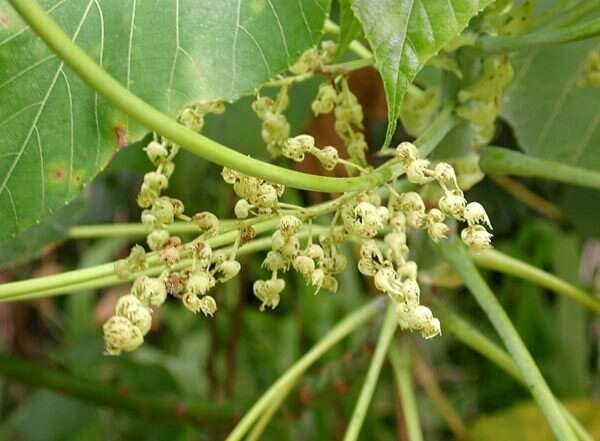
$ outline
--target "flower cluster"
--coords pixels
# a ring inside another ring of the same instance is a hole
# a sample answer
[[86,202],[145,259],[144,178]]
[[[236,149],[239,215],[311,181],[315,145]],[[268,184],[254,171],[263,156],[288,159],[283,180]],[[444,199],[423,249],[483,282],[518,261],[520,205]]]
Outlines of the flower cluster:
[[296,63],[289,68],[290,72],[296,75],[301,75],[309,72],[313,72],[325,65],[333,61],[337,48],[336,43],[330,40],[326,40],[321,43],[321,48],[314,47],[309,49],[302,54]]
[[280,218],[279,227],[272,236],[272,247],[263,262],[263,266],[273,274],[270,280],[257,280],[254,284],[254,292],[257,298],[262,301],[261,310],[267,307],[274,309],[279,304],[280,294],[285,287],[285,281],[277,276],[281,273],[288,271],[292,268],[300,274],[308,284],[316,288],[317,293],[321,288],[337,292],[338,283],[335,276],[344,270],[347,264],[346,257],[337,250],[336,243],[342,239],[336,236],[335,231],[326,232],[319,237],[320,245],[314,243],[311,234],[305,248],[301,248],[300,241],[296,235],[302,225],[302,221],[298,217],[291,215],[285,215]]
[[103,328],[105,343],[105,351],[107,355],[119,355],[122,351],[129,352],[135,350],[143,343],[145,335],[149,332],[152,322],[152,308],[156,308],[163,304],[167,296],[167,292],[164,282],[159,278],[154,278],[142,276],[135,281],[130,294],[121,297],[117,302],[114,315],[105,322]]
[[337,149],[331,146],[324,147],[320,149],[315,146],[315,141],[313,137],[307,134],[303,134],[289,139],[283,144],[282,152],[284,156],[295,161],[300,162],[304,160],[306,154],[311,154],[320,162],[324,169],[329,170],[333,170],[340,161],[339,155]]
[[495,131],[495,121],[500,111],[502,96],[504,89],[513,76],[512,62],[507,54],[490,56],[484,59],[479,79],[458,93],[458,98],[461,104],[457,109],[457,114],[470,122],[474,135],[474,142],[478,145],[485,145],[493,138]]
[[282,146],[288,138],[290,134],[290,126],[284,114],[283,114],[289,103],[288,86],[284,85],[280,90],[276,98],[274,99],[264,96],[258,96],[256,100],[252,103],[252,108],[258,116],[262,123],[261,135],[267,146],[267,149],[274,158],[280,155]]
[[255,210],[260,214],[270,214],[278,208],[279,203],[279,199],[283,194],[286,188],[280,184],[269,183],[265,180],[246,175],[228,168],[223,168],[221,175],[226,183],[231,184],[237,196],[241,198],[235,205],[235,216],[242,219],[254,214],[251,210]]
[[201,131],[204,126],[204,121],[205,115],[209,113],[218,114],[222,114],[225,110],[224,103],[220,101],[204,101],[192,105],[184,109],[179,116],[179,120],[187,127],[195,131]]
[[433,208],[427,212],[424,202],[419,194],[415,192],[410,192],[399,195],[393,195],[390,199],[389,205],[392,210],[399,209],[406,215],[406,224],[412,228],[425,229],[428,233],[432,240],[436,242],[447,237],[449,229],[444,223],[446,217],[451,217],[456,220],[466,222],[468,226],[462,230],[461,237],[465,244],[475,250],[481,250],[490,246],[492,235],[485,227],[491,229],[491,223],[482,205],[476,202],[467,203],[463,192],[458,184],[454,169],[449,163],[441,162],[432,167],[430,161],[419,158],[417,149],[412,143],[404,142],[399,145],[396,150],[396,155],[406,173],[408,179],[411,183],[422,185],[435,181],[439,184],[445,194],[438,201],[438,208]]

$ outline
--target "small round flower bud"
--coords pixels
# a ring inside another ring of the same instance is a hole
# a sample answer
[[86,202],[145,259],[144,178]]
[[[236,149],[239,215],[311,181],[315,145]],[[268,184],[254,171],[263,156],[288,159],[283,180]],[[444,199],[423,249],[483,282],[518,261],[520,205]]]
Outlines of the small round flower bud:
[[376,288],[380,291],[390,294],[394,294],[398,292],[401,286],[397,274],[393,268],[385,266],[379,269],[376,273],[374,277],[374,283]]
[[486,226],[491,229],[491,224],[488,216],[484,208],[480,203],[476,202],[472,202],[467,204],[464,210],[464,218],[467,223],[471,226],[477,224],[482,224]]
[[407,168],[406,172],[408,181],[419,185],[423,185],[430,182],[434,180],[433,173],[429,168],[430,161],[423,159],[417,159],[412,162]]
[[253,288],[255,296],[262,302],[261,309],[262,311],[267,306],[273,309],[279,304],[280,298],[280,294],[285,287],[285,281],[282,279],[272,279],[267,281],[257,280],[254,284]]
[[362,243],[360,251],[361,259],[371,260],[378,264],[383,263],[383,255],[377,244],[374,240],[367,240]]
[[217,280],[222,283],[223,283],[228,281],[235,277],[241,271],[241,266],[239,262],[235,260],[227,260],[218,266],[217,271],[219,275]]
[[305,255],[316,261],[323,259],[324,255],[324,253],[323,249],[320,245],[314,244],[310,244],[304,251]]
[[156,225],[157,221],[156,216],[153,214],[151,210],[145,209],[147,210],[143,210],[141,216],[141,220],[142,224],[146,225],[151,227]]
[[155,217],[157,222],[161,224],[170,224],[174,222],[175,213],[175,209],[169,198],[165,197],[162,197],[155,200],[152,206],[152,213]]
[[286,242],[286,238],[280,230],[277,230],[273,233],[272,238],[272,243],[271,243],[273,251],[278,251],[282,249],[284,246]]
[[202,311],[205,316],[209,316],[212,317],[215,313],[217,310],[217,304],[215,300],[212,296],[206,296],[200,298],[199,303],[200,310]]
[[151,327],[152,321],[151,311],[148,307],[144,306],[136,296],[129,294],[119,298],[116,305],[115,310],[116,315],[127,319],[135,326],[139,329],[142,335],[146,335],[149,331]]
[[262,265],[266,268],[273,272],[278,271],[284,269],[288,266],[288,263],[284,257],[280,252],[276,251],[269,251],[266,257],[263,261]]
[[406,168],[414,161],[418,159],[418,150],[415,145],[409,142],[401,142],[396,148],[395,154],[399,159],[401,164]]
[[372,277],[376,274],[378,267],[372,260],[368,259],[360,258],[357,266],[360,273],[364,275]]
[[167,177],[160,173],[156,172],[149,172],[144,175],[144,184],[149,187],[157,191],[162,191],[168,187],[168,181]]
[[151,141],[144,149],[149,159],[154,163],[156,163],[168,157],[168,152],[166,146],[156,141]]
[[192,293],[188,291],[183,294],[182,298],[182,302],[185,308],[194,314],[198,313],[201,309],[200,303],[200,299],[197,295]]
[[237,219],[246,219],[249,215],[250,205],[246,199],[241,199],[236,202],[234,209],[234,213]]
[[399,201],[399,207],[405,214],[409,212],[420,212],[424,213],[425,209],[425,205],[423,199],[418,193],[414,192],[408,192],[402,194]]
[[205,212],[197,213],[192,216],[192,222],[199,227],[202,231],[207,233],[213,236],[218,234],[219,228],[219,221],[217,217],[213,214],[207,211]]
[[204,124],[204,115],[191,108],[187,108],[183,110],[180,116],[180,119],[183,124],[184,125],[194,131],[199,131],[203,128]]
[[300,162],[304,160],[305,153],[307,152],[315,146],[315,142],[312,136],[303,134],[289,139],[284,143],[282,147],[282,151],[283,155],[295,161]]
[[491,247],[491,238],[494,236],[486,230],[483,226],[479,225],[472,225],[462,230],[461,234],[461,238],[466,245],[475,251],[484,250]]
[[303,222],[298,218],[294,216],[290,215],[286,215],[281,218],[279,224],[279,229],[284,236],[291,236],[297,233]]
[[206,272],[194,272],[189,278],[186,283],[186,290],[191,293],[197,295],[203,295],[207,293],[215,284],[214,277],[210,274]]
[[412,228],[419,229],[424,227],[426,222],[426,216],[424,212],[420,211],[411,211],[406,214],[406,221],[408,226]]
[[405,303],[409,305],[418,305],[420,297],[420,288],[418,284],[414,279],[409,278],[404,280],[402,284],[402,291],[404,294]]
[[408,279],[416,281],[417,280],[418,268],[416,262],[412,261],[408,261],[401,265],[400,265],[397,271],[399,276],[404,279]]
[[149,234],[147,238],[147,243],[150,249],[154,251],[159,250],[166,244],[170,237],[169,232],[164,229],[156,229]]
[[135,350],[143,344],[143,336],[139,328],[138,328],[126,318],[118,316],[113,316],[103,325],[103,329],[105,344],[105,353],[108,355],[118,355],[123,351],[130,352]]
[[114,265],[114,271],[118,278],[123,279],[128,279],[131,273],[127,260],[123,259],[120,260],[116,261]]
[[426,323],[424,327],[420,331],[421,335],[426,339],[430,339],[437,336],[437,335],[441,335],[441,326],[440,322],[437,318],[433,318]]
[[311,277],[310,284],[318,288],[317,292],[321,287],[325,279],[326,274],[323,270],[319,268],[320,269],[316,269],[312,272]]
[[225,182],[232,185],[236,183],[239,179],[240,178],[239,173],[232,169],[224,167],[221,172],[222,177]]
[[448,193],[439,200],[438,204],[440,209],[447,215],[459,220],[463,219],[464,212],[466,205],[466,201],[464,197],[460,195],[453,193]]
[[439,222],[431,224],[427,227],[427,231],[430,237],[433,242],[437,243],[442,240],[447,239],[450,230],[448,226],[443,223]]
[[291,258],[295,257],[298,253],[300,248],[300,240],[296,237],[293,236],[288,238],[283,246],[280,251],[286,258]]
[[336,278],[331,275],[326,275],[321,285],[321,288],[328,290],[334,293],[337,292],[338,288],[338,282]]
[[405,232],[406,222],[406,218],[403,212],[398,211],[393,214],[389,220],[389,224],[392,229],[397,232]]
[[153,278],[146,276],[139,276],[134,282],[132,289],[132,294],[136,296],[140,300],[143,305],[157,307],[163,304],[166,299],[167,293],[166,287],[164,282],[158,278]]
[[309,276],[315,269],[315,264],[313,260],[309,257],[304,255],[300,255],[294,258],[293,265],[294,269],[305,277]]
[[193,256],[201,267],[206,267],[210,264],[212,256],[212,249],[208,243],[201,240],[197,240],[191,243],[191,249]]
[[273,185],[266,183],[264,183],[259,186],[258,193],[256,196],[256,204],[261,207],[268,208],[276,208],[278,201],[278,196],[277,191]]
[[455,191],[460,190],[457,181],[456,175],[453,167],[449,164],[444,162],[440,162],[435,166],[434,173],[435,178],[443,189],[447,191]]
[[339,155],[337,149],[331,146],[327,146],[322,149],[318,150],[316,149],[312,151],[314,155],[319,161],[325,170],[333,170],[336,166],[339,160]]

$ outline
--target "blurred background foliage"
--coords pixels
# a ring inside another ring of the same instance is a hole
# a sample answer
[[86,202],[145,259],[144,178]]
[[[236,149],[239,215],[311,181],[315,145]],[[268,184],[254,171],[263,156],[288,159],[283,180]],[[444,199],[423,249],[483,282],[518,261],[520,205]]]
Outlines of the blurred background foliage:
[[[350,263],[336,294],[325,292],[316,295],[296,277],[289,278],[280,306],[274,311],[260,312],[251,288],[252,281],[263,274],[260,255],[244,256],[242,276],[218,289],[219,311],[212,320],[190,314],[174,302],[168,303],[156,314],[153,331],[140,351],[116,358],[104,357],[100,326],[111,312],[117,297],[127,291],[126,286],[31,302],[0,304],[0,366],[8,353],[23,362],[16,368],[31,381],[14,381],[10,375],[0,380],[0,438],[9,440],[40,441],[146,440],[220,440],[249,406],[299,357],[344,316],[366,302],[374,293]],[[414,335],[403,342],[410,344],[420,367],[415,370],[418,406],[426,440],[551,440],[551,435],[526,390],[492,364],[448,334],[428,342]],[[600,321],[580,306],[529,283],[497,273],[485,274],[554,392],[599,440],[600,436]],[[121,149],[101,176],[92,183],[76,201],[14,241],[0,246],[0,283],[106,262],[126,255],[131,244],[128,239],[66,240],[71,225],[135,221],[140,217],[134,201],[142,176],[151,167],[138,144]],[[496,248],[594,292],[600,289],[594,279],[600,260],[600,242],[594,238],[598,231],[598,193],[526,179],[519,181],[549,200],[558,202],[567,216],[563,223],[550,222],[514,198],[487,177],[472,189],[467,199],[484,203],[494,223]],[[313,440],[336,439],[342,435],[364,378],[381,321],[376,319],[331,350],[301,381],[264,433],[263,440]],[[177,168],[168,193],[183,200],[192,212],[209,209],[223,219],[231,216],[234,199],[229,187],[221,181],[218,168],[182,150],[177,159]],[[250,108],[250,96],[228,106],[225,115],[208,118],[204,134],[254,157],[267,158],[260,134],[260,122]],[[50,389],[35,387],[36,379],[45,368],[60,375],[67,374],[111,390],[116,400],[139,397],[144,402],[161,402],[169,412],[143,412],[141,416],[72,398],[59,384]],[[391,369],[385,368],[382,373],[362,434],[368,440],[408,440]],[[377,73],[368,67],[351,75],[351,86],[364,107],[369,144],[377,147],[384,139],[386,123],[385,97]],[[294,132],[309,131],[322,144],[340,145],[328,115],[314,119],[309,108],[319,82],[310,81],[293,87],[287,116]],[[461,286],[446,290],[435,285],[423,287],[425,298],[441,297],[493,341],[501,343],[476,303]],[[458,127],[435,154],[454,159],[468,152],[468,128]],[[511,125],[518,127],[513,113],[511,124],[500,120],[494,144],[521,149]],[[459,416],[458,430],[451,431],[439,407],[439,396],[431,393],[432,383]],[[423,259],[428,246],[420,235],[413,237],[413,251],[425,270],[437,263]],[[288,202],[316,203],[324,196],[287,190]],[[187,408],[208,413],[201,421],[184,421]],[[308,161],[300,165],[304,170],[323,173]],[[356,251],[349,246],[344,250],[351,262]],[[394,140],[408,139],[400,128]],[[418,81],[431,81],[426,69]]]

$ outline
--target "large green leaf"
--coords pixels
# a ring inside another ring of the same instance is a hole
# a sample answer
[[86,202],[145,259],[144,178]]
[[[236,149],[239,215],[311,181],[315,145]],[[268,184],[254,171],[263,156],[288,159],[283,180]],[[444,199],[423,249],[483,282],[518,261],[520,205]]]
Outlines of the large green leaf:
[[388,145],[395,130],[402,100],[409,86],[417,74],[431,57],[437,54],[444,45],[463,31],[473,16],[494,0],[351,0],[355,14],[363,26],[364,33],[372,48],[375,58],[375,64],[381,75],[385,89],[388,108],[388,124],[385,145]]
[[[219,98],[232,101],[285,69],[320,38],[323,23],[330,5],[330,0],[75,0],[41,0],[42,4],[66,32],[100,64],[132,91],[158,108],[174,116],[186,105],[198,100]],[[115,150],[142,137],[147,130],[116,110],[91,90],[59,60],[46,47],[22,22],[6,0],[0,0],[0,180],[0,240],[18,233],[72,199],[106,164]]]
[[585,66],[588,53],[598,47],[600,40],[596,39],[577,43],[549,47],[526,52],[514,59],[515,75],[504,96],[503,115],[513,127],[520,146],[529,154],[591,169],[600,170],[600,151],[597,147],[600,143],[600,114],[597,109],[600,98],[600,88],[579,87],[577,83]]

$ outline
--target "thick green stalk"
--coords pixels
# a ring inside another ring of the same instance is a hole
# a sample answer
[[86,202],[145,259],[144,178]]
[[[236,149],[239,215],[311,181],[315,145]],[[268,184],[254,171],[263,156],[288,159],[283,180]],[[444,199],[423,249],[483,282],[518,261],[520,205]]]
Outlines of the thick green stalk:
[[[444,329],[454,335],[457,339],[495,364],[523,386],[527,388],[527,384],[518,367],[507,353],[478,330],[440,301],[435,301],[436,310],[443,322]],[[561,404],[561,411],[581,441],[593,441],[592,437],[573,415]]]
[[375,351],[368,370],[367,375],[354,409],[348,428],[344,437],[344,441],[353,441],[357,440],[369,407],[379,376],[380,372],[391,342],[397,327],[398,321],[396,317],[395,305],[391,302],[388,306],[381,332],[379,336]]
[[575,24],[569,26],[556,29],[541,30],[519,36],[492,36],[478,38],[476,45],[483,51],[487,53],[495,53],[505,51],[514,51],[528,49],[532,47],[558,44],[592,38],[600,35],[600,19],[593,19],[583,23]]
[[481,150],[480,166],[481,170],[488,174],[507,175],[512,175],[547,179],[574,185],[592,188],[600,190],[600,173],[573,166],[567,165],[556,161],[552,161],[534,157],[515,151],[498,147],[486,147]]
[[176,421],[202,427],[215,424],[223,426],[228,423],[232,416],[232,412],[226,408],[222,408],[209,403],[189,405],[181,401],[153,396],[142,396],[122,390],[117,390],[105,384],[80,378],[71,374],[47,367],[43,367],[31,362],[0,353],[0,375],[8,380],[13,380],[29,386],[37,387],[52,390],[79,400],[96,404],[107,408],[152,420],[158,419]]
[[[68,238],[76,240],[101,238],[110,237],[128,237],[133,238],[146,236],[150,231],[149,227],[140,223],[120,223],[116,224],[84,225],[71,227],[68,232]],[[195,224],[187,222],[177,222],[165,227],[171,235],[192,234],[198,234],[200,230]]]
[[240,441],[257,419],[265,412],[268,407],[290,383],[295,381],[301,375],[328,350],[353,331],[369,320],[380,311],[383,299],[381,298],[369,303],[347,317],[328,332],[315,346],[293,365],[270,387],[243,417],[235,428],[226,439],[226,441]]
[[501,272],[515,276],[531,282],[570,298],[595,312],[596,314],[600,314],[600,300],[557,277],[527,263],[511,257],[496,250],[490,249],[486,251],[469,253],[475,264],[481,267]]
[[407,429],[408,437],[409,441],[423,441],[423,436],[419,419],[412,379],[410,356],[410,351],[406,340],[399,344],[400,351],[392,344],[389,349],[389,357],[393,370],[398,394],[402,403],[402,409]]
[[11,4],[32,29],[65,64],[69,66],[79,77],[116,107],[148,128],[197,155],[211,162],[240,171],[240,172],[299,189],[327,192],[345,192],[366,190],[376,187],[401,175],[402,171],[398,163],[394,161],[385,164],[369,174],[357,177],[338,178],[308,174],[291,170],[258,160],[224,146],[185,127],[136,96],[105,71],[79,47],[70,38],[39,5],[35,0],[10,0]]
[[455,236],[449,241],[438,245],[445,259],[461,277],[472,294],[486,314],[505,344],[521,373],[532,395],[538,404],[556,438],[560,441],[573,441],[577,439],[564,417],[560,407],[527,349],[504,310],[472,262],[465,248]]

